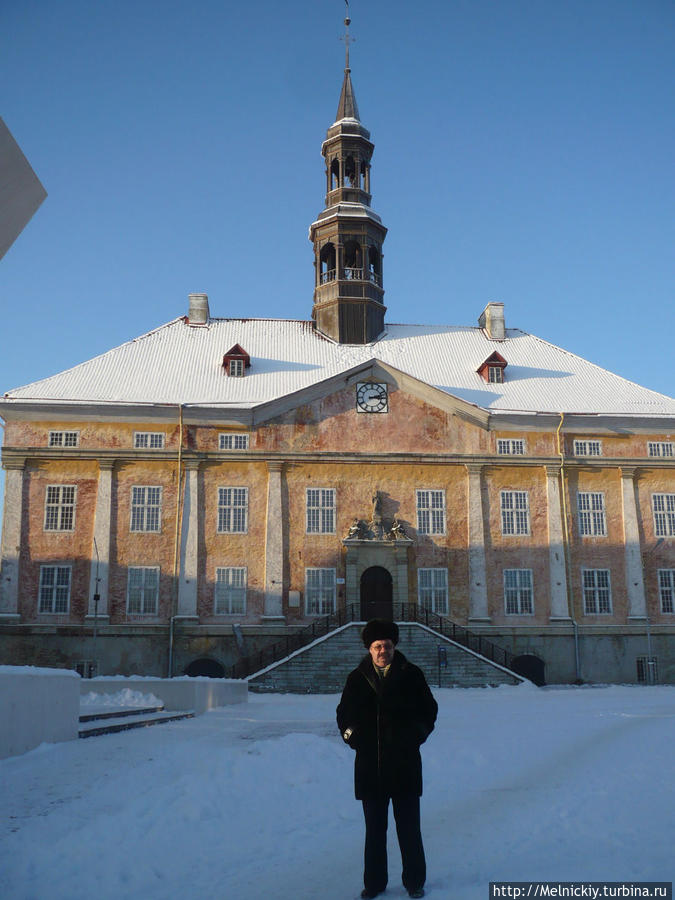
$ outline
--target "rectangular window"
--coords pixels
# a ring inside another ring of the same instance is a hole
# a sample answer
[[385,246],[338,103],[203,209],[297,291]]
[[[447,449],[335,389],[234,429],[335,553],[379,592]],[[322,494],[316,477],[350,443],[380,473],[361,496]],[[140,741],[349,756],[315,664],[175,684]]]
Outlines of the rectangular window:
[[244,377],[244,360],[240,359],[231,359],[229,362],[229,375],[233,377]]
[[418,572],[418,602],[421,607],[442,616],[448,615],[448,570],[444,568],[420,568]]
[[163,433],[143,432],[136,432],[134,435],[134,448],[139,449],[162,449],[164,446],[164,440],[165,436]]
[[604,494],[592,492],[578,492],[577,501],[579,524],[579,532],[581,536],[606,536],[606,522],[604,504]]
[[336,503],[335,489],[308,488],[306,494],[306,530],[308,534],[319,533],[335,533]]
[[497,439],[497,451],[499,455],[524,455],[525,451],[525,441],[522,439]]
[[71,566],[40,566],[39,602],[38,608],[39,613],[56,614],[67,614],[69,610],[71,583]]
[[528,535],[530,531],[529,520],[529,504],[527,491],[501,491],[501,509],[502,535]]
[[332,568],[305,568],[305,606],[307,615],[328,615],[335,612],[336,598],[336,570]]
[[418,490],[416,494],[417,500],[417,528],[419,534],[445,534],[445,492],[441,490]]
[[652,494],[655,529],[655,533],[657,537],[670,537],[675,536],[675,494],[664,494]]
[[77,447],[79,442],[79,432],[75,431],[50,431],[48,445],[50,447]]
[[157,615],[158,609],[159,581],[160,567],[153,567],[138,566],[128,568],[127,601],[127,615]]
[[584,601],[584,611],[586,615],[600,615],[611,614],[611,597],[610,574],[609,569],[582,569],[582,578]]
[[219,434],[219,450],[249,450],[249,435],[240,433]]
[[76,485],[48,485],[46,491],[44,531],[73,531],[75,524]]
[[216,567],[214,610],[214,615],[244,615],[246,611],[247,567]]
[[220,487],[218,491],[218,533],[247,533],[248,519],[248,487]]
[[648,656],[642,656],[636,658],[637,668],[637,680],[639,683],[654,684],[658,683],[658,661],[656,656],[646,657]]
[[533,603],[533,588],[532,569],[504,569],[503,574],[505,610],[507,615],[530,615],[534,614]]
[[675,456],[674,450],[675,446],[674,442],[648,442],[648,455],[651,457],[667,457],[671,458]]
[[658,574],[659,594],[660,600],[661,612],[665,614],[671,614],[675,613],[675,569],[659,569]]
[[159,532],[161,523],[162,488],[158,486],[132,486],[130,532]]
[[602,456],[602,445],[600,440],[574,440],[574,456]]
[[504,383],[504,372],[502,366],[488,366],[488,383]]

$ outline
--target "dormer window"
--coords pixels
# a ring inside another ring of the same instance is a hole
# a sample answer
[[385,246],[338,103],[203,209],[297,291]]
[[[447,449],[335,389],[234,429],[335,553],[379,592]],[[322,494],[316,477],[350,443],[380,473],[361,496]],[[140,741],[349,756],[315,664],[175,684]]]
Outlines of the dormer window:
[[503,383],[505,379],[504,375],[504,371],[507,365],[506,360],[499,353],[495,352],[486,359],[477,370],[478,373],[486,382],[496,384]]
[[223,367],[227,375],[231,377],[243,377],[245,374],[245,369],[251,366],[250,357],[248,354],[239,344],[235,344],[223,357]]

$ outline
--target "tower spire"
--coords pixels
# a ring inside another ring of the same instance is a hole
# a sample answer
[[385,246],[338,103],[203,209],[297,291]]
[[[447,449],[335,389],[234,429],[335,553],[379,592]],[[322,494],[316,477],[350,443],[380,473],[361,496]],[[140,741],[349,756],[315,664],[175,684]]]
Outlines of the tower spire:
[[344,77],[336,117],[336,122],[344,118],[352,118],[359,121],[359,113],[355,95],[351,80],[350,58],[349,51],[350,43],[356,40],[349,34],[349,27],[351,20],[349,13],[349,0],[345,0],[346,9],[346,13],[344,21],[345,27],[345,35],[341,38],[345,43],[345,62]]

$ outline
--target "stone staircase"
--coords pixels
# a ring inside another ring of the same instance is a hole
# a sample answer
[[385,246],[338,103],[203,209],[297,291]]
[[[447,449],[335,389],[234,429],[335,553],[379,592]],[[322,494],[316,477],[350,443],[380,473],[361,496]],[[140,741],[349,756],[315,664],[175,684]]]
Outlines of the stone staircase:
[[[316,640],[248,677],[249,690],[254,692],[325,693],[341,692],[348,674],[360,661],[366,653],[361,640],[361,633],[364,623],[348,622]],[[501,665],[447,637],[424,624],[416,622],[398,622],[400,638],[397,648],[412,662],[421,668],[431,686],[456,687],[480,687],[522,683],[525,679]],[[439,667],[439,646],[444,652],[447,668]]]
[[194,717],[194,711],[167,711],[161,706],[141,708],[131,707],[106,708],[95,712],[80,714],[79,719],[80,724],[78,734],[80,738],[85,738],[164,723]]

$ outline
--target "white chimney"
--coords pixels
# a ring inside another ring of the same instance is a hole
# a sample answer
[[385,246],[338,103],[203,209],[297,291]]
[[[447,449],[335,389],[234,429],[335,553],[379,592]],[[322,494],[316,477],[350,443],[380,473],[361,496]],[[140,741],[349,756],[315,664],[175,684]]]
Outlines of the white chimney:
[[484,329],[488,338],[492,340],[502,341],[506,339],[506,334],[503,302],[490,302],[486,306],[479,318],[478,323],[480,327]]
[[188,325],[199,325],[203,326],[208,324],[210,314],[209,310],[208,295],[203,293],[190,293],[188,296],[189,302]]

